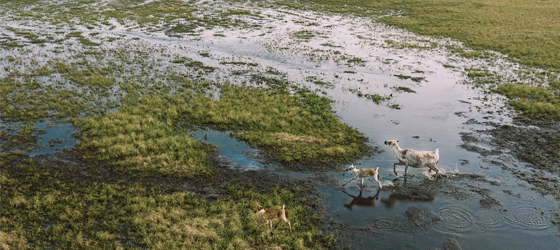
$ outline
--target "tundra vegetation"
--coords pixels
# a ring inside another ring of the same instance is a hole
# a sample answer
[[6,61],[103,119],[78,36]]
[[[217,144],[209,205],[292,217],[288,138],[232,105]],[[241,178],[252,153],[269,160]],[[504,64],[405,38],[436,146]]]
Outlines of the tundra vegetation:
[[[159,54],[156,49],[142,50],[119,42],[123,36],[106,36],[61,28],[54,33],[3,26],[15,36],[2,35],[1,49],[7,52],[4,74],[0,80],[0,162],[1,198],[0,236],[3,249],[47,248],[183,248],[198,249],[231,248],[327,248],[335,245],[335,237],[320,230],[323,220],[314,209],[315,201],[296,186],[268,178],[268,189],[234,180],[224,181],[223,174],[229,170],[211,162],[216,146],[192,138],[189,130],[202,127],[229,131],[238,139],[262,148],[272,160],[303,166],[336,168],[335,162],[345,162],[363,156],[368,149],[364,136],[338,119],[331,109],[331,101],[306,88],[296,87],[286,81],[260,76],[243,85],[233,85],[224,80],[203,80],[215,69],[196,60]],[[93,2],[63,3],[42,6],[33,1],[1,1],[2,6],[9,7],[12,20],[28,22],[49,22],[58,26],[85,25],[88,29],[111,28],[111,20],[156,31],[161,21],[168,35],[174,36],[195,30],[199,26],[214,25],[212,18],[220,19],[220,25],[237,25],[228,18],[251,13],[242,9],[200,19],[189,15],[190,5],[179,1],[131,2],[112,2],[107,10],[97,12],[90,7]],[[75,128],[76,148],[62,150],[52,159],[28,156],[41,148],[40,138],[52,124],[66,124]],[[286,205],[286,212],[292,223],[294,233],[280,225],[273,236],[265,229],[253,230],[260,221],[254,214],[256,202],[268,209]],[[35,53],[24,49],[32,44],[53,44],[62,56],[41,55],[33,59],[25,56]],[[193,190],[206,187],[215,189],[213,197],[196,194]],[[198,20],[196,28],[173,22],[178,19]],[[176,74],[169,65],[188,68],[188,74]],[[233,61],[223,63],[246,67],[259,67],[256,63],[237,63]],[[265,69],[266,74],[279,74],[273,69]],[[121,47],[103,46],[115,42]]]
[[[152,182],[130,181],[125,176],[114,173],[109,177],[95,173],[104,170],[102,166],[87,166],[88,170],[65,162],[46,164],[26,157],[20,152],[1,155],[0,163],[4,166],[0,174],[2,189],[1,245],[3,249],[59,248],[70,249],[85,248],[108,249],[117,248],[196,249],[274,247],[297,249],[330,247],[335,243],[332,235],[323,235],[317,226],[322,220],[309,209],[310,203],[298,189],[290,190],[276,187],[265,191],[233,181],[221,188],[221,194],[210,206],[202,196]],[[285,204],[287,213],[291,220],[294,232],[290,234],[287,226],[279,225],[273,238],[268,230],[252,231],[260,221],[254,213],[256,201],[267,207],[280,207]]]
[[[278,79],[279,72],[273,68],[265,69],[245,84],[234,85],[223,79],[207,80],[216,68],[190,58],[176,58],[157,49],[141,47],[140,37],[131,38],[118,33],[108,35],[96,30],[113,31],[118,27],[143,30],[148,34],[164,33],[168,37],[196,37],[201,31],[215,27],[252,29],[263,28],[240,17],[262,15],[249,9],[220,9],[212,11],[217,5],[172,0],[82,1],[57,1],[46,4],[33,0],[0,0],[0,14],[5,22],[0,25],[0,52],[5,66],[0,73],[0,198],[0,245],[2,249],[60,248],[191,248],[195,249],[236,248],[327,248],[335,246],[335,237],[320,230],[322,219],[313,209],[314,201],[298,188],[277,187],[271,178],[271,188],[264,189],[233,180],[225,184],[220,177],[226,171],[211,162],[216,146],[194,139],[189,133],[190,129],[199,127],[230,131],[232,136],[264,149],[271,159],[290,165],[335,167],[336,163],[347,162],[362,157],[368,149],[363,135],[339,120],[331,109],[331,100],[312,91]],[[456,51],[466,57],[485,57],[485,48],[507,53],[512,61],[545,69],[536,83],[492,85],[492,90],[508,97],[512,105],[531,118],[560,120],[558,72],[560,65],[560,30],[556,21],[560,6],[553,1],[498,1],[482,0],[466,3],[455,0],[438,0],[418,2],[403,0],[364,1],[358,0],[307,0],[295,2],[290,0],[274,3],[255,1],[259,5],[275,5],[371,16],[384,22],[422,34],[456,38],[475,48],[474,52]],[[60,151],[55,160],[28,156],[41,147],[40,139],[47,129],[41,124],[67,124],[75,128],[76,148]],[[281,224],[273,237],[264,229],[251,231],[260,221],[253,214],[257,202],[267,208],[278,208],[284,204],[294,230],[293,235]],[[215,201],[180,187],[184,184],[202,187],[211,186],[218,194]],[[228,61],[221,64],[247,67],[231,73],[242,75],[260,66],[255,63]],[[292,33],[295,39],[307,41],[322,34],[305,30]],[[389,100],[389,95],[355,93],[378,103]],[[468,76],[486,83],[491,74],[481,71]],[[347,64],[362,64],[368,61],[355,57],[342,57]],[[50,52],[42,54],[32,51],[32,46],[41,46]],[[316,85],[332,87],[331,83],[312,79]],[[174,67],[186,67],[188,73],[177,73]],[[340,46],[326,43],[322,46],[336,48]],[[201,52],[201,57],[211,57],[211,53]],[[76,27],[84,27],[92,32],[79,31]],[[378,18],[377,13],[391,14]]]
[[[263,148],[274,159],[287,163],[300,162],[311,166],[354,159],[363,156],[368,148],[362,135],[336,118],[330,106],[331,101],[304,88],[293,89],[289,85],[237,86],[232,84],[184,79],[174,84],[175,88],[166,89],[156,84],[117,83],[114,79],[98,76],[62,63],[48,63],[32,68],[30,73],[15,73],[0,80],[2,90],[0,111],[6,127],[2,131],[2,233],[6,246],[80,248],[87,247],[210,248],[282,247],[291,248],[312,248],[333,246],[334,236],[323,234],[319,229],[321,220],[310,207],[313,203],[296,189],[277,188],[262,190],[246,185],[227,184],[221,188],[218,200],[210,205],[200,196],[165,186],[160,187],[159,183],[180,182],[208,182],[221,187],[219,168],[210,162],[215,146],[192,138],[188,131],[195,126],[231,131],[238,139]],[[23,153],[34,150],[41,132],[36,123],[44,120],[70,122],[78,129],[74,135],[78,140],[75,153],[80,164],[73,165],[67,162],[41,162]],[[281,227],[274,239],[263,230],[251,231],[259,221],[253,214],[256,201],[271,208],[285,204],[295,230],[294,234],[281,234]],[[37,78],[58,75],[66,83],[59,86],[41,85]],[[68,91],[67,84],[77,88]]]

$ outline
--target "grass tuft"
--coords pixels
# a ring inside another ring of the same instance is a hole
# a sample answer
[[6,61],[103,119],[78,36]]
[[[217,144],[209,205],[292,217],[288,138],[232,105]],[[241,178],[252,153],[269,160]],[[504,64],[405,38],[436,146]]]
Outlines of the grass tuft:
[[541,87],[537,87],[524,84],[517,84],[507,83],[497,87],[495,91],[500,94],[504,95],[510,99],[509,103],[514,107],[519,110],[525,115],[531,118],[548,119],[553,119],[560,120],[560,91],[556,90],[553,83],[548,89]]
[[[118,248],[183,249],[272,248],[280,246],[284,248],[312,249],[333,247],[335,243],[331,235],[324,235],[319,229],[321,220],[309,207],[309,202],[299,190],[290,191],[276,187],[262,192],[233,180],[220,190],[221,195],[210,205],[198,195],[150,184],[146,185],[130,181],[124,182],[107,182],[107,178],[89,174],[72,166],[45,165],[30,159],[21,161],[20,155],[0,155],[0,160],[3,167],[0,176],[2,183],[0,208],[2,212],[0,219],[0,246],[4,249],[59,248],[84,248],[107,249]],[[294,232],[290,233],[287,225],[280,224],[276,227],[274,237],[266,226],[254,230],[261,218],[253,213],[258,202],[268,209],[286,206],[286,215],[291,222]]]
[[185,122],[206,126],[221,130],[232,130],[237,138],[250,144],[266,148],[274,157],[285,163],[297,162],[320,163],[330,163],[350,160],[363,156],[367,149],[364,136],[354,129],[339,121],[331,109],[330,100],[309,91],[302,91],[298,94],[292,95],[288,92],[236,86],[224,83],[221,87],[219,101],[215,101],[208,97],[202,96],[195,96],[185,108],[184,115]]

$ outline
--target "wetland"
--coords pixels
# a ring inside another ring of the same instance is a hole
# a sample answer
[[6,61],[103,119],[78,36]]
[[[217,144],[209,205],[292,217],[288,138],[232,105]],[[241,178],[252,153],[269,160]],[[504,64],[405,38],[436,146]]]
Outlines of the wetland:
[[[188,1],[170,0],[150,1],[62,1],[0,0],[0,245],[2,249],[60,248],[147,249],[304,249],[308,248],[393,249],[556,249],[560,247],[560,153],[560,51],[557,14],[560,4],[543,0],[530,6],[520,1],[477,1],[469,4],[454,0],[437,0],[427,3],[398,0],[376,1]],[[382,141],[396,139],[403,148],[440,151],[438,180],[426,169],[392,170],[396,159]],[[256,202],[268,209],[284,207],[294,233],[285,223],[274,224],[274,233],[259,224]],[[353,177],[341,171],[352,163],[358,168],[378,168],[383,189],[370,179],[341,186]],[[505,7],[510,15],[492,15]],[[520,24],[518,18],[531,20]]]

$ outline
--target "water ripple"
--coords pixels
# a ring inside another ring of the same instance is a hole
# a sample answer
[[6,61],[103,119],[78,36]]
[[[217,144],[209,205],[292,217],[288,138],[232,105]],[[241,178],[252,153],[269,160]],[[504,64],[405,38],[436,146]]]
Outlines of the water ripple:
[[521,206],[517,207],[512,211],[512,215],[507,217],[507,221],[510,225],[523,228],[536,229],[542,229],[547,227],[551,224],[549,223],[550,219],[549,216],[542,211],[536,208],[526,205]]

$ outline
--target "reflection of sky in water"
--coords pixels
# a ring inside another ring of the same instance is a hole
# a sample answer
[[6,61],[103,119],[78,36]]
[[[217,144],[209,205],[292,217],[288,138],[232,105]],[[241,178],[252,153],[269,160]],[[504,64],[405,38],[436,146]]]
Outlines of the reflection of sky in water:
[[53,125],[48,125],[45,122],[35,123],[38,129],[46,130],[47,133],[40,135],[39,145],[42,147],[39,150],[25,153],[31,156],[42,154],[54,153],[61,150],[65,148],[69,149],[75,147],[77,139],[71,136],[76,130],[71,124],[67,123],[57,123]]
[[262,168],[262,164],[248,158],[247,155],[256,152],[256,149],[250,147],[246,142],[238,141],[234,138],[229,136],[229,132],[224,132],[213,130],[198,130],[193,132],[196,136],[196,137],[206,142],[210,143],[214,145],[219,146],[219,151],[220,155],[224,161],[233,167],[238,168],[244,170],[256,170]]
[[[38,137],[37,145],[38,145],[30,150],[23,151],[24,153],[32,157],[43,154],[51,154],[60,151],[65,148],[71,149],[75,147],[77,142],[76,138],[72,137],[72,134],[77,130],[69,123],[57,123],[37,122],[33,125],[40,131],[44,131],[44,133],[37,134],[35,133],[31,134]],[[8,133],[13,135],[21,130],[21,124],[13,123],[5,123],[0,120],[0,128],[4,129],[13,128],[13,131],[8,131]]]

